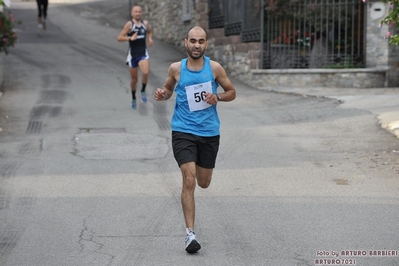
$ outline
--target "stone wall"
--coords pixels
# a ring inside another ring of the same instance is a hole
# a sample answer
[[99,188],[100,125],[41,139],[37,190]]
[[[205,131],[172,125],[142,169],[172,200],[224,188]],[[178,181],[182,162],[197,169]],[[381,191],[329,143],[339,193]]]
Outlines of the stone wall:
[[251,86],[258,87],[325,87],[348,88],[370,88],[385,87],[386,79],[386,69],[380,68],[364,68],[362,69],[287,69],[265,70],[254,70],[250,73],[253,75],[247,77],[248,82]]
[[[168,0],[161,1],[157,0],[135,0],[134,3],[143,7],[143,18],[149,21],[153,31],[154,37],[174,46],[177,49],[184,51],[184,40],[185,34],[190,27],[201,24],[205,29],[207,26],[200,22],[201,17],[206,13],[207,4],[206,6],[198,1]],[[191,10],[188,14],[183,12],[183,10]],[[187,8],[184,4],[189,4],[191,5]],[[207,20],[204,17],[203,20]]]

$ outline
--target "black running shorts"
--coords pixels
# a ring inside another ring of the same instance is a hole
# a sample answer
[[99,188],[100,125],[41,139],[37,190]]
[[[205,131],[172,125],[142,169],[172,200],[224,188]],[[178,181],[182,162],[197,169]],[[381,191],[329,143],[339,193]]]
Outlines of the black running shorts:
[[205,168],[210,169],[214,168],[218,151],[219,145],[220,136],[219,135],[212,137],[202,137],[187,133],[172,131],[172,145],[174,156],[180,168],[182,164],[190,162],[195,162],[199,166]]

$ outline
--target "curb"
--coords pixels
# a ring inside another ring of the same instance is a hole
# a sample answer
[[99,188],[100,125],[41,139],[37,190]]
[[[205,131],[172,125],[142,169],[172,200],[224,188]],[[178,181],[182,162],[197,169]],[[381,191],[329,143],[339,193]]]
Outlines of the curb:
[[399,119],[398,121],[394,121],[389,123],[386,127],[386,129],[393,133],[398,139],[399,137]]

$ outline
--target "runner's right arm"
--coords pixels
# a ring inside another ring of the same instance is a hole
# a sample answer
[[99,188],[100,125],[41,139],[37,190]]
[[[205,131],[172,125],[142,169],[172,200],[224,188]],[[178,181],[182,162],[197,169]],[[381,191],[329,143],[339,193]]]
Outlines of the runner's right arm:
[[168,76],[163,87],[164,88],[158,88],[155,92],[155,99],[158,101],[166,100],[170,98],[173,94],[174,88],[179,78],[180,72],[180,62],[176,62],[170,65],[168,72]]
[[128,21],[124,26],[123,28],[119,34],[117,40],[120,42],[125,42],[130,40],[132,41],[138,38],[137,37],[138,32],[137,32],[131,36],[128,36],[128,34],[130,31],[132,27],[132,22],[130,21]]

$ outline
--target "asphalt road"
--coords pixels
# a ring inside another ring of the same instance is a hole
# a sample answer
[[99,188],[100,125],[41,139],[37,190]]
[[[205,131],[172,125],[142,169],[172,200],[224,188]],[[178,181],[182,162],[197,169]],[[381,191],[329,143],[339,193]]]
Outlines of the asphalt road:
[[[126,43],[117,43],[116,38],[125,21],[121,15],[122,1],[118,0],[112,9],[103,3],[80,4],[58,0],[50,6],[48,29],[42,37],[36,35],[35,3],[31,1],[13,1],[12,12],[24,23],[17,28],[20,39],[17,46],[5,59],[3,95],[0,99],[0,242],[0,266],[177,265],[325,265],[329,262],[342,265],[399,265],[399,141],[395,136],[380,128],[376,116],[361,109],[341,108],[338,100],[267,92],[249,87],[232,78],[237,90],[237,99],[230,103],[220,103],[218,107],[222,123],[220,152],[210,189],[196,191],[197,211],[196,232],[203,247],[198,254],[188,255],[184,250],[184,223],[180,203],[181,177],[171,151],[169,122],[175,101],[139,103],[137,111],[130,108],[129,76],[125,63]],[[151,68],[148,95],[163,84],[169,64],[184,56],[158,39],[150,50]],[[377,251],[393,251],[384,256]]]

